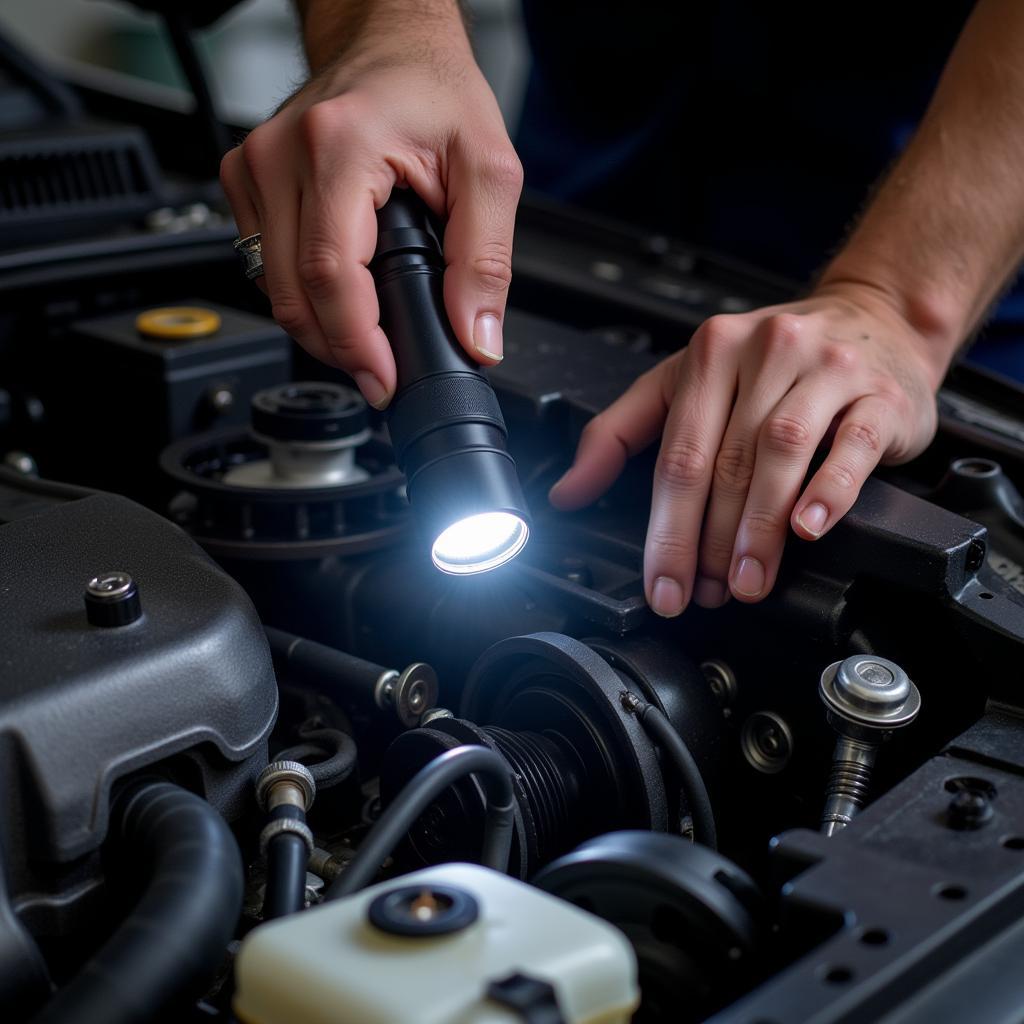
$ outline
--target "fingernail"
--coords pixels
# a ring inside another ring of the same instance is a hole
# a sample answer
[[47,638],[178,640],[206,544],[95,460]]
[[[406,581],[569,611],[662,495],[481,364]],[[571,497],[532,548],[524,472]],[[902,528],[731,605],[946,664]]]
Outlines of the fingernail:
[[357,371],[353,375],[356,384],[366,401],[375,408],[382,409],[387,405],[389,398],[389,393],[380,380],[371,371]]
[[500,361],[503,357],[503,344],[501,324],[497,317],[492,314],[481,314],[475,321],[473,337],[473,344],[477,351],[487,358]]
[[655,580],[652,590],[652,609],[659,615],[665,617],[674,617],[681,613],[683,606],[683,591],[679,584],[670,578],[662,576]]
[[693,598],[695,603],[704,608],[709,609],[718,608],[726,602],[728,596],[725,586],[719,581],[707,578],[699,577],[695,584]]
[[754,597],[760,595],[764,587],[765,579],[765,573],[763,565],[755,557],[745,556],[740,561],[732,581],[734,589],[743,596]]
[[809,533],[816,537],[820,536],[828,517],[828,510],[822,503],[813,503],[805,508],[797,517],[798,523]]

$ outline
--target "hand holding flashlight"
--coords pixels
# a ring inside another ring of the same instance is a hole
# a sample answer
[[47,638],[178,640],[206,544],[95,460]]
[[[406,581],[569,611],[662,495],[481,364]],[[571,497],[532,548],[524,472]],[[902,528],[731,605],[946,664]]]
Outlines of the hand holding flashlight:
[[378,240],[371,267],[380,306],[380,324],[391,345],[397,367],[397,391],[386,413],[397,463],[406,475],[409,501],[419,525],[429,540],[433,563],[444,572],[463,576],[493,569],[510,560],[523,549],[529,535],[528,515],[514,464],[506,446],[507,432],[497,399],[482,370],[467,355],[456,338],[446,312],[443,294],[444,261],[440,242],[425,204],[409,189],[396,189],[378,213]]

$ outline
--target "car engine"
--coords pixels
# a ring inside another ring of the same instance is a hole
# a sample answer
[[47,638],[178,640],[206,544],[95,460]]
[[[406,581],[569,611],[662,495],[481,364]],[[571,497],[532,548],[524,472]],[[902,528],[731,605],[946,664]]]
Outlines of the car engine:
[[341,374],[311,360],[272,322],[265,298],[239,274],[231,245],[235,233],[190,114],[137,99],[110,80],[58,82],[22,57],[4,59],[0,184],[0,999],[5,1021],[480,1022],[719,1022],[1009,1020],[1024,1003],[1024,498],[1024,389],[963,360],[941,388],[937,438],[912,464],[877,471],[848,515],[819,543],[790,539],[778,585],[766,601],[658,619],[645,606],[641,566],[654,453],[639,456],[596,507],[564,515],[545,502],[586,422],[714,312],[737,312],[792,295],[793,285],[702,250],[533,198],[522,204],[504,362],[490,372],[532,520],[531,539],[517,559],[480,576],[439,573],[416,529],[384,422]]

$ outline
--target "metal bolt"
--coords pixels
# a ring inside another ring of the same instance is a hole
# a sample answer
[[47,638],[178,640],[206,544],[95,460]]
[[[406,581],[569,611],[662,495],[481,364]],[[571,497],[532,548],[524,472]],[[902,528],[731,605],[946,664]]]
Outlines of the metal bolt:
[[636,695],[628,691],[622,691],[620,694],[620,701],[624,709],[631,714],[636,714],[643,708],[644,702]]
[[775,774],[784,769],[791,757],[793,748],[793,736],[788,724],[777,713],[770,711],[761,711],[750,716],[744,723],[741,733],[741,749],[748,763],[758,771],[764,774]]
[[209,389],[206,394],[206,400],[208,405],[213,412],[218,414],[222,414],[228,411],[235,405],[236,397],[233,390],[228,385],[217,385]]
[[872,770],[879,746],[896,729],[908,725],[916,718],[921,706],[920,694],[903,669],[891,661],[872,655],[857,655],[829,665],[821,676],[819,694],[826,707],[828,720],[838,734],[826,796],[821,829],[828,836],[846,827],[866,802]]
[[424,712],[432,706],[437,699],[439,686],[436,674],[427,663],[413,663],[400,673],[390,670],[379,678],[375,687],[375,701],[381,709],[392,709],[404,727],[413,728],[420,724]]
[[22,451],[15,450],[7,453],[4,457],[4,465],[24,475],[33,477],[38,475],[38,468],[36,463],[32,456],[27,453]]
[[979,790],[967,788],[955,793],[949,803],[947,810],[947,821],[950,828],[967,831],[981,828],[992,818],[993,812],[989,798]]
[[345,863],[324,849],[316,848],[310,854],[307,870],[327,882],[333,882],[345,868]]
[[714,696],[724,708],[730,707],[735,701],[738,689],[737,680],[731,668],[723,662],[712,659],[702,663],[700,667]]
[[142,613],[138,589],[132,578],[126,571],[111,571],[95,575],[87,584],[84,596],[87,620],[94,626],[110,628],[128,625],[138,620]]
[[116,571],[101,574],[92,578],[87,585],[87,593],[97,599],[110,600],[115,600],[128,592],[133,584],[132,577],[124,572]]
[[560,563],[560,574],[568,581],[583,587],[591,587],[593,583],[593,575],[588,565],[583,559],[573,556],[565,556]]

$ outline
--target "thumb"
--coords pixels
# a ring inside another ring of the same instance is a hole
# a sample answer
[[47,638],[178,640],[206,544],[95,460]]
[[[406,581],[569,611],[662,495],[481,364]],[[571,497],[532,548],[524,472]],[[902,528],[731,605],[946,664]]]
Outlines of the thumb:
[[445,303],[455,334],[470,356],[479,362],[496,363],[503,357],[502,325],[511,274],[511,258],[515,214],[522,187],[522,169],[511,145],[506,142],[501,146],[490,148],[471,162],[462,158],[453,160],[449,178],[448,195],[449,216],[445,234],[445,257],[447,265],[444,284]]

